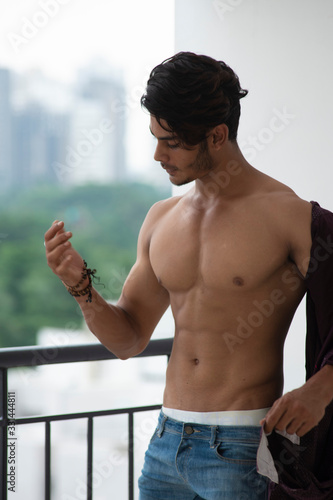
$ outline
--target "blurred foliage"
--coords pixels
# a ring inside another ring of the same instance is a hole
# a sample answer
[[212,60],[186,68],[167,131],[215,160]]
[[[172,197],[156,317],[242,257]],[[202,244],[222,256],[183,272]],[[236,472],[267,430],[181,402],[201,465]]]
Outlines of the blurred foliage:
[[72,243],[88,263],[88,267],[97,269],[97,273],[103,285],[96,286],[106,299],[113,300],[118,298],[124,281],[136,258],[136,246],[139,230],[147,212],[152,204],[171,195],[171,191],[141,184],[120,184],[118,185],[86,185],[65,190],[57,187],[47,186],[24,192],[3,196],[0,201],[0,288],[1,306],[0,347],[31,345],[36,344],[36,335],[39,329],[44,326],[65,328],[69,325],[80,324],[82,316],[75,300],[71,297],[58,279],[47,266],[43,242],[45,232],[55,219],[64,220],[67,229],[73,232]]

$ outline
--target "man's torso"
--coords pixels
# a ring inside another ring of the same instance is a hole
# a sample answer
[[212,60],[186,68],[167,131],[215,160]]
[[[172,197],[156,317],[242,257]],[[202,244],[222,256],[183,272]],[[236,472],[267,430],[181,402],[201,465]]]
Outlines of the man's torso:
[[[305,273],[311,242],[310,231],[311,205],[299,199],[288,190],[284,191],[278,184],[244,199],[201,205],[192,193],[169,201],[152,234],[150,244],[150,261],[156,277],[169,294],[176,327],[174,345],[168,368],[164,406],[191,411],[213,411],[251,409],[270,406],[281,393],[283,385],[283,344],[294,313],[304,294],[305,288],[300,272]],[[293,205],[298,208],[293,214]]]

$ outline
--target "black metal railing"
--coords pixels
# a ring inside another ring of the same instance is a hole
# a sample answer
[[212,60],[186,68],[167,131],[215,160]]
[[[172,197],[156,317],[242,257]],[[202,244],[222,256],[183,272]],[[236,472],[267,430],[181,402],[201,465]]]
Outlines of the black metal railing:
[[[128,494],[129,500],[134,500],[134,449],[133,422],[135,413],[160,409],[161,405],[156,405],[97,411],[90,411],[77,413],[17,418],[12,416],[8,407],[8,376],[8,368],[31,367],[42,365],[51,365],[55,364],[118,359],[101,344],[88,344],[88,345],[37,347],[12,348],[0,349],[0,388],[1,392],[0,407],[0,500],[7,500],[8,486],[10,475],[8,469],[9,464],[8,453],[8,443],[13,442],[13,438],[8,438],[8,429],[13,425],[45,423],[45,453],[44,468],[45,500],[51,500],[51,422],[78,419],[85,419],[87,423],[87,500],[93,500],[93,444],[94,422],[95,417],[124,414],[128,414]],[[169,357],[172,346],[172,339],[152,340],[145,350],[136,357],[165,356]]]

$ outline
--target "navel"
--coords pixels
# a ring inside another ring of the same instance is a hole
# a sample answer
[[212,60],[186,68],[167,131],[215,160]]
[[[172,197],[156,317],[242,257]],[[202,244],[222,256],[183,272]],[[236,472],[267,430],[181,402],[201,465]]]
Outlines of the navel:
[[244,285],[244,281],[243,278],[237,276],[233,278],[233,284],[237,286],[242,286]]
[[193,361],[194,365],[198,365],[199,363],[199,359],[197,358],[196,357]]

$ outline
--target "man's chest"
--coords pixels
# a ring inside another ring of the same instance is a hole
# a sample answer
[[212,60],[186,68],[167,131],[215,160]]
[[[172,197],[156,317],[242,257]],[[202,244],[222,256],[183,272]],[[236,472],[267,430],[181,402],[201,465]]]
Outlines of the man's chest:
[[258,288],[278,272],[282,272],[288,262],[288,246],[281,235],[276,233],[265,218],[257,219],[249,214],[244,213],[241,217],[226,217],[219,215],[212,217],[201,217],[167,218],[155,230],[151,240],[150,249],[150,258],[153,269],[158,279],[169,292],[185,291],[200,284],[201,288],[214,291],[251,290]]

